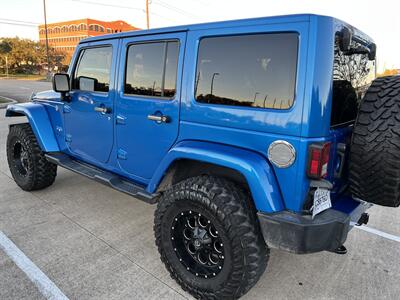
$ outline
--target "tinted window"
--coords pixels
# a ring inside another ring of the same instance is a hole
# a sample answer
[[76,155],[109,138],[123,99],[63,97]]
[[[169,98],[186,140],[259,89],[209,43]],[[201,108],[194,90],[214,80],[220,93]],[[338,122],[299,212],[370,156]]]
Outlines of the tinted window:
[[264,34],[206,38],[202,39],[200,43],[197,66],[196,87],[195,95],[198,102],[207,103],[265,108],[286,109],[292,106],[294,98],[298,44],[298,35],[293,33],[284,33],[282,34]]
[[[367,54],[353,54],[349,55],[342,52],[339,48],[339,36],[336,36],[334,55],[333,82],[332,101],[331,125],[347,124],[349,122],[354,121],[357,115],[359,104],[365,93],[375,77],[375,71],[376,65],[374,60],[370,61]],[[362,46],[358,43],[352,40],[351,48],[356,48]]]
[[75,71],[73,85],[75,89],[92,91],[107,92],[109,91],[110,72],[112,60],[112,47],[100,47],[98,48],[85,49],[81,52],[79,61]]
[[179,46],[178,42],[162,42],[143,44],[139,44],[131,45],[128,49],[125,85],[125,94],[131,94],[148,96],[165,97],[172,98],[175,94]]

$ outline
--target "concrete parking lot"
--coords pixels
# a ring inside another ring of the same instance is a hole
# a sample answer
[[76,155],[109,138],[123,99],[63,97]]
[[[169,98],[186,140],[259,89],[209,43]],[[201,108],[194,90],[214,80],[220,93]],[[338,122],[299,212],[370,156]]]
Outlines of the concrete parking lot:
[[[55,184],[46,190],[25,193],[15,185],[8,170],[5,152],[5,145],[9,123],[17,121],[4,118],[4,110],[0,110],[0,230],[31,260],[66,297],[73,299],[192,299],[169,276],[161,262],[154,243],[153,230],[153,217],[154,207],[66,170],[60,169]],[[370,209],[371,219],[367,227],[379,230],[376,234],[359,229],[352,230],[346,243],[348,254],[340,255],[326,252],[300,256],[272,250],[268,268],[258,283],[243,299],[398,299],[400,292],[400,242],[395,239],[400,236],[400,209],[374,207]],[[44,299],[43,294],[15,261],[0,248],[0,299]],[[384,238],[381,232],[393,235]]]
[[45,90],[51,89],[51,82],[42,81],[26,80],[4,79],[0,79],[0,96],[11,98],[20,102],[24,102],[28,100],[32,92],[39,92]]

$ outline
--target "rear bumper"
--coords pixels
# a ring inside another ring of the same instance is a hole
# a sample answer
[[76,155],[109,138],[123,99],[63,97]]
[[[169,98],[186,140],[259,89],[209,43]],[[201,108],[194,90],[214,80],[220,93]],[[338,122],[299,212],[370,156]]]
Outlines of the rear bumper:
[[341,211],[334,208],[329,209],[321,213],[312,219],[310,215],[302,215],[293,212],[285,211],[269,214],[259,212],[258,217],[264,239],[269,247],[283,250],[299,254],[310,253],[327,250],[334,250],[343,245],[346,240],[348,232],[352,227],[350,222],[357,222],[361,216],[371,205],[353,200],[357,204],[350,213]]

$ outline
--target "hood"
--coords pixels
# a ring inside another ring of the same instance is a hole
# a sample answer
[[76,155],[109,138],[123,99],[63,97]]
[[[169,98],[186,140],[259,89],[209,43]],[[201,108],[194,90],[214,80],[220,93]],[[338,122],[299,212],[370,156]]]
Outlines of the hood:
[[37,93],[34,96],[33,94],[32,100],[36,101],[45,100],[52,100],[59,101],[60,99],[61,94],[52,90],[47,90],[49,91],[44,91]]

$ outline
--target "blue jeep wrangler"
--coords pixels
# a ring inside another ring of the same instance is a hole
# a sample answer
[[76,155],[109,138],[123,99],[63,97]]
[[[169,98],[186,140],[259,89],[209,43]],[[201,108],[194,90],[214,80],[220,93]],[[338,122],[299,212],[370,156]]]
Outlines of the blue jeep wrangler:
[[344,242],[351,227],[368,222],[366,210],[372,203],[394,207],[400,205],[400,80],[397,76],[375,79],[375,45],[372,39],[355,28],[334,18],[314,15],[291,15],[128,32],[89,38],[79,43],[67,74],[55,74],[52,91],[37,93],[28,103],[9,105],[6,116],[26,116],[30,123],[11,125],[7,143],[7,157],[12,176],[21,188],[28,191],[46,188],[54,182],[59,165],[150,203],[157,203],[154,228],[156,241],[163,263],[182,288],[198,298],[237,298],[246,293],[258,280],[266,268],[270,247],[297,253],[309,253],[326,250],[345,254]]

